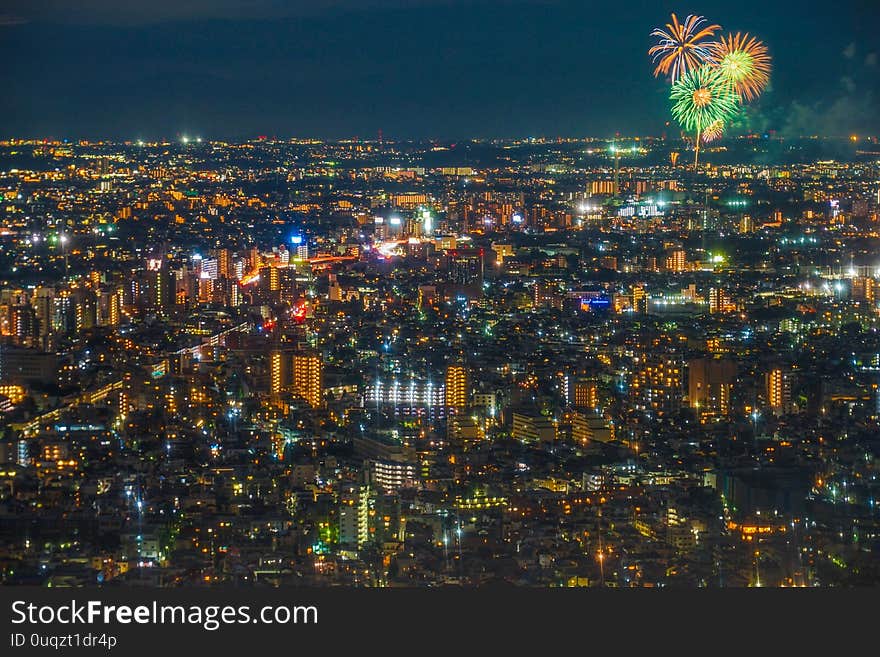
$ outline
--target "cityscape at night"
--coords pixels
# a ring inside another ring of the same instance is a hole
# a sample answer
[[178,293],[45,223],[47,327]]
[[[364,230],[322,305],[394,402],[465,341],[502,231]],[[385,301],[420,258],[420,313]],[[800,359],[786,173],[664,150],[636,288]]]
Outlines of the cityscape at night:
[[[20,136],[0,135],[0,583],[49,587],[474,587],[497,583],[519,586],[605,588],[853,587],[880,584],[880,125],[793,99],[791,47],[762,20],[730,22],[721,8],[708,17],[642,10],[634,38],[637,85],[655,95],[612,127],[561,137],[563,129],[523,137],[476,136],[497,129],[479,124],[467,138],[397,129],[391,121],[351,137],[291,137],[296,129],[235,137],[199,127],[197,109],[187,117],[188,128],[126,132],[110,122],[106,136],[76,136],[76,112],[88,113],[80,98],[60,130],[57,117],[19,106],[10,116]],[[877,55],[862,45],[843,43],[844,60],[877,74]],[[796,103],[819,120],[796,125],[773,114],[774,105]],[[34,30],[45,15],[0,16],[0,30]],[[614,125],[618,111],[611,102],[584,111],[597,118],[582,127]],[[338,115],[313,133],[337,130]]]

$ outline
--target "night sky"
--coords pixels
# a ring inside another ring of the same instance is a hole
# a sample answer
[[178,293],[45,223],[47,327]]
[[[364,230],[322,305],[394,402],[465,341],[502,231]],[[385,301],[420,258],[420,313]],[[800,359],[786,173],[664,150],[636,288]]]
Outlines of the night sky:
[[651,29],[668,21],[670,12],[703,14],[729,31],[749,31],[767,42],[775,62],[771,86],[742,128],[785,134],[880,134],[880,4],[877,0],[791,1],[787,0],[669,2],[653,0],[580,1],[556,0],[175,0],[128,1],[120,0],[1,0],[0,5],[0,137],[151,139],[191,135],[217,140],[267,136],[373,139],[381,128],[386,138],[538,137],[661,134],[668,119],[664,83],[653,78],[647,51]]

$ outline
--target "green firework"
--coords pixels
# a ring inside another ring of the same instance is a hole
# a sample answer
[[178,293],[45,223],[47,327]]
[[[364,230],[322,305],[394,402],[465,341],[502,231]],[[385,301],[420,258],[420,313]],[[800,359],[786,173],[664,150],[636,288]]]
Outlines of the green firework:
[[728,121],[738,113],[741,101],[739,96],[716,68],[705,66],[681,76],[672,86],[670,96],[673,118],[688,132],[701,132],[716,121]]

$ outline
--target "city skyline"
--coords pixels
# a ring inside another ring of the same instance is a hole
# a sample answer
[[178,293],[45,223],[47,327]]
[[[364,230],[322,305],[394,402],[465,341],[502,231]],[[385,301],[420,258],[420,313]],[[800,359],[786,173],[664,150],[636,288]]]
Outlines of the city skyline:
[[[853,588],[880,584],[880,115],[876,8],[866,1],[729,4],[708,0],[694,9],[640,0],[624,3],[553,0],[329,0],[186,0],[137,3],[7,0],[0,14],[0,117],[0,323],[0,587],[92,587],[95,596],[173,587],[216,610],[225,590],[252,590],[254,599],[220,619],[266,636],[269,616],[248,613],[259,591],[319,589],[489,587],[606,589]],[[22,623],[63,623],[61,612],[20,601]],[[13,647],[61,641],[23,627],[9,633]],[[382,608],[380,628],[425,627],[426,609],[413,623]],[[293,617],[317,606],[276,607],[278,625]]]
[[3,584],[205,586],[469,587],[501,582],[528,587],[834,587],[876,584],[880,447],[880,165],[874,140],[843,140],[845,158],[818,158],[802,143],[758,137],[707,142],[695,163],[682,140],[527,140],[442,146],[431,142],[278,140],[152,143],[0,141],[0,512],[0,580]]

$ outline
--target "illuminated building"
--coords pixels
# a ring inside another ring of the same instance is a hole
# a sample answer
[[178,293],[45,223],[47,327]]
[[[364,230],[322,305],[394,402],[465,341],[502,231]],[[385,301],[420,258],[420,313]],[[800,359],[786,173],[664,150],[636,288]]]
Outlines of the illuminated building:
[[165,395],[165,411],[172,414],[177,413],[179,406],[177,402],[177,390],[174,385],[170,385]]
[[708,298],[709,312],[712,314],[736,311],[736,306],[732,301],[729,294],[726,290],[720,288],[712,287],[709,291]]
[[96,316],[97,325],[114,327],[119,325],[121,321],[122,305],[122,296],[120,291],[116,290],[101,290],[98,294]]
[[351,549],[359,549],[366,545],[369,539],[369,486],[349,483],[344,484],[340,492],[339,507],[339,542],[341,546]]
[[601,268],[608,269],[614,271],[618,271],[618,259],[616,256],[611,256],[607,255],[599,258]]
[[486,436],[484,423],[477,417],[464,414],[450,416],[447,426],[447,434],[450,440],[471,442],[484,440]]
[[561,310],[563,303],[563,296],[558,291],[558,286],[551,282],[537,281],[534,287],[534,303],[536,307],[549,307],[556,308]]
[[396,379],[387,381],[379,379],[365,386],[364,402],[366,406],[373,407],[381,406],[393,408],[395,413],[406,415],[418,415],[424,412],[431,414],[436,413],[443,413],[446,405],[446,386],[442,383],[435,383],[431,381],[411,379],[403,382]]
[[414,209],[421,205],[426,205],[429,203],[429,199],[427,195],[422,193],[408,192],[410,193],[395,194],[390,197],[389,201],[393,206],[404,209]]
[[52,321],[52,332],[57,332],[64,335],[68,335],[72,333],[76,330],[76,312],[75,301],[68,290],[62,290],[53,298]]
[[279,291],[281,286],[281,281],[279,272],[279,268],[272,266],[266,266],[259,269],[259,282],[260,286],[264,291],[273,292]]
[[290,383],[290,373],[291,353],[283,351],[273,351],[270,355],[270,391],[273,395],[278,394],[287,388]]
[[792,375],[790,371],[776,366],[765,374],[765,381],[766,403],[776,415],[791,412],[792,408]]
[[692,360],[688,363],[688,397],[690,406],[695,409],[700,417],[715,416],[727,416],[730,412],[730,398],[736,379],[737,370],[736,362],[730,359],[710,358],[700,358]]
[[365,462],[365,469],[371,488],[376,488],[385,491],[396,491],[402,488],[414,486],[418,479],[418,465],[415,461],[397,460],[380,460],[372,459]]
[[615,434],[614,425],[610,420],[594,415],[576,412],[572,414],[571,420],[572,434],[572,438],[574,442],[584,445],[590,442],[608,442],[615,439]]
[[469,387],[467,371],[463,365],[449,365],[446,370],[445,379],[445,386],[446,406],[450,409],[459,412],[463,410],[468,406],[469,400]]
[[466,287],[478,289],[482,287],[484,272],[483,249],[455,249],[447,252],[447,266],[449,274],[449,281],[456,286]]
[[616,194],[615,182],[612,180],[596,180],[591,182],[590,187],[590,195],[605,195],[612,196]]
[[48,336],[53,330],[52,320],[54,301],[54,289],[40,286],[34,291],[33,302],[40,335],[42,337]]
[[525,443],[554,442],[557,438],[558,422],[552,418],[546,416],[523,412],[514,412],[512,418],[512,435],[514,439]]
[[91,291],[85,290],[77,290],[75,297],[75,304],[76,330],[79,331],[95,327],[97,323],[97,310],[96,297]]
[[632,306],[635,312],[643,314],[648,312],[648,300],[646,291],[643,286],[634,286],[632,290]]
[[865,276],[859,276],[852,279],[851,295],[854,300],[864,301],[870,304],[875,303],[876,299],[877,284],[874,278]]
[[217,259],[211,259],[205,258],[200,261],[200,274],[201,278],[205,278],[215,280],[219,277],[219,265]]
[[595,409],[599,407],[598,381],[592,377],[587,379],[579,379],[574,384],[574,407],[584,409]]
[[290,267],[279,269],[273,269],[278,272],[280,296],[281,301],[293,304],[299,295],[296,277],[296,270]]
[[636,407],[667,412],[674,412],[678,410],[681,402],[682,374],[682,365],[675,357],[647,355],[643,360],[640,369],[636,372],[631,385],[631,392],[637,401]]
[[323,404],[323,367],[321,357],[313,353],[297,353],[293,356],[292,391],[294,395],[304,400],[313,408],[320,408]]
[[0,395],[7,397],[14,404],[20,403],[26,395],[25,390],[22,386],[15,384],[5,384],[0,384]]
[[[496,261],[498,265],[502,265],[505,258],[510,258],[514,257],[514,249],[512,245],[508,244],[493,243],[491,247],[496,255]],[[453,243],[449,248],[455,248],[454,240]]]
[[670,272],[677,273],[683,272],[687,270],[686,255],[684,249],[673,249],[668,254],[665,261],[665,269]]
[[217,270],[218,276],[227,278],[231,278],[234,275],[232,263],[232,251],[226,248],[216,249],[215,256],[216,254]]
[[164,266],[147,271],[147,282],[149,294],[148,302],[151,308],[155,309],[159,314],[164,315],[168,313],[172,308],[176,300],[176,281],[175,274],[166,267]]

